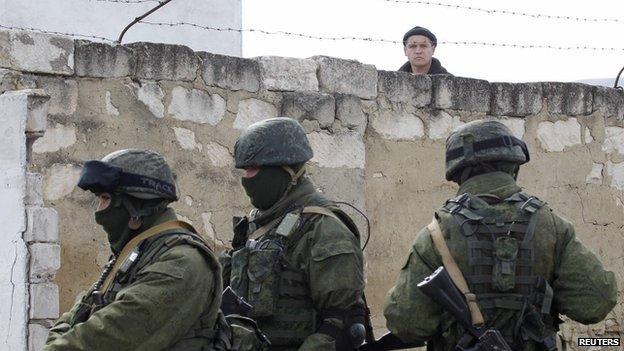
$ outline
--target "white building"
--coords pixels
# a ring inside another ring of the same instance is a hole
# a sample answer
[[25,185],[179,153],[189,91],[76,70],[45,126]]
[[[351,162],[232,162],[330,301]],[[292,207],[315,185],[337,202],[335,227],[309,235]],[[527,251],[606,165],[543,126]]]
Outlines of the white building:
[[[213,28],[229,28],[234,29],[226,31],[206,30],[186,25],[174,26],[159,26],[140,23],[133,26],[124,36],[123,43],[143,41],[186,45],[196,51],[204,51],[241,57],[242,51],[242,5],[241,0],[173,0],[145,19],[150,22],[171,23],[185,22]],[[0,26],[10,27],[31,28],[68,33],[97,36],[116,40],[124,27],[134,19],[158,5],[158,0],[0,0]]]

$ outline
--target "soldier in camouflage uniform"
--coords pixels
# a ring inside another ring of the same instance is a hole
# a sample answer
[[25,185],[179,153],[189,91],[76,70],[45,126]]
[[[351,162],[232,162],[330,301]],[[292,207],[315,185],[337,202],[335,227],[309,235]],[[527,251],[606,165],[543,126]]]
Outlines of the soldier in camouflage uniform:
[[[44,351],[64,350],[112,351],[129,350],[206,350],[205,346],[213,343],[220,302],[222,286],[221,270],[217,260],[205,243],[194,232],[191,226],[177,220],[174,210],[168,207],[169,203],[178,199],[174,176],[162,156],[155,152],[142,150],[121,150],[105,157],[100,161],[86,161],[79,184],[82,189],[92,191],[97,196],[95,218],[107,234],[112,252],[112,258],[98,281],[86,294],[79,298],[71,310],[61,316],[50,331]],[[150,232],[155,236],[145,236]]]
[[229,268],[229,255],[224,255],[224,281],[239,295],[245,298],[253,307],[250,314],[272,343],[271,350],[352,350],[363,341],[364,306],[362,300],[364,285],[363,260],[357,229],[350,218],[315,190],[314,186],[305,176],[305,162],[312,158],[313,154],[304,131],[297,121],[289,118],[273,118],[253,124],[243,133],[235,144],[235,167],[244,169],[242,184],[254,208],[249,217],[234,218],[235,232],[231,257],[231,274]]
[[[458,195],[435,212],[435,216],[450,252],[467,281],[471,292],[475,294],[486,324],[499,330],[513,350],[555,350],[560,313],[583,324],[600,322],[616,304],[617,287],[613,273],[604,270],[598,258],[576,239],[573,225],[553,212],[547,204],[524,192],[515,182],[520,165],[529,161],[529,154],[524,142],[514,137],[508,128],[496,121],[475,121],[460,127],[449,136],[446,142],[446,179],[460,184]],[[452,350],[464,332],[452,317],[417,288],[417,284],[442,265],[441,256],[436,249],[428,226],[419,232],[394,287],[388,293],[384,308],[388,329],[406,342],[428,340],[428,350]]]

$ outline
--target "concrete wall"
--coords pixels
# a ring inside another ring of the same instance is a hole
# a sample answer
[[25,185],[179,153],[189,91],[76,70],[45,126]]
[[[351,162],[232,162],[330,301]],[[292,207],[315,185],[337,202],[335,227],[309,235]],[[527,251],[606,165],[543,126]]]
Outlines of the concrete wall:
[[[95,280],[108,255],[105,234],[94,224],[89,195],[75,187],[82,162],[121,148],[142,147],[163,152],[177,173],[182,197],[173,207],[219,245],[227,245],[231,237],[231,215],[248,212],[249,204],[239,182],[241,172],[232,169],[233,144],[242,129],[254,121],[283,114],[302,121],[315,152],[309,171],[317,186],[332,199],[346,200],[366,210],[372,224],[372,239],[366,252],[368,281],[367,292],[377,330],[383,329],[382,301],[395,278],[416,232],[430,221],[433,211],[458,189],[453,183],[444,181],[444,139],[455,126],[479,118],[495,118],[510,126],[516,135],[527,142],[533,161],[521,169],[519,182],[577,225],[579,238],[603,259],[605,266],[615,271],[621,283],[624,273],[622,230],[624,226],[624,95],[619,91],[580,84],[549,83],[509,84],[462,78],[415,76],[402,73],[378,71],[370,65],[327,57],[300,59],[273,57],[244,59],[191,51],[186,47],[151,44],[112,46],[25,33],[0,33],[8,43],[0,57],[0,89],[43,88],[51,95],[48,133],[33,144],[32,171],[42,172],[44,202],[60,213],[62,264],[55,282],[60,286],[61,310],[69,309],[76,294]],[[624,318],[622,299],[606,321],[589,327],[566,322],[563,335],[570,341],[576,335],[619,335]],[[26,60],[32,51],[45,53],[36,60]]]
[[0,96],[0,161],[2,165],[0,173],[0,199],[0,225],[3,229],[3,234],[0,238],[0,296],[3,302],[0,306],[0,345],[3,350],[39,350],[52,323],[59,316],[59,302],[58,287],[53,283],[54,275],[60,264],[60,247],[58,241],[58,214],[52,209],[43,207],[42,188],[42,178],[40,174],[27,172],[27,165],[30,158],[30,146],[35,139],[42,136],[46,128],[46,117],[49,97],[41,90],[8,91]]
[[[100,36],[116,40],[125,26],[144,13],[159,4],[157,0],[94,0],[90,1],[80,0],[0,0],[0,25],[27,28],[34,28],[58,32]],[[133,26],[125,35],[123,41],[125,43],[144,41],[185,45],[199,51],[208,51],[221,54],[236,56],[242,56],[242,33],[233,31],[208,31],[188,26],[154,26],[139,23]],[[211,27],[242,29],[242,0],[174,0],[144,20],[152,22],[188,22]]]

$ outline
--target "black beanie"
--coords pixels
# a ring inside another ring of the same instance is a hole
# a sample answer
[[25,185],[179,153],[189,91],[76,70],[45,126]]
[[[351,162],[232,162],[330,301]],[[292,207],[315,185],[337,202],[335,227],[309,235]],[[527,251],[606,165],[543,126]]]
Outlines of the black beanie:
[[437,45],[437,39],[435,35],[430,31],[423,27],[417,26],[407,31],[409,32],[406,32],[403,38],[403,45],[405,46],[407,42],[408,38],[414,35],[421,35],[426,37],[430,39],[434,47],[435,46]]

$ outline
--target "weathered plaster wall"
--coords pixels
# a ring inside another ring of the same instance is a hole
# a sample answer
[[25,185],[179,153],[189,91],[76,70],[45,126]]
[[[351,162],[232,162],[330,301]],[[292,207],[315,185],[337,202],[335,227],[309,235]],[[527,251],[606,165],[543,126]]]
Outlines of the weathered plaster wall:
[[[231,215],[248,212],[249,205],[239,182],[240,172],[232,169],[233,144],[242,129],[254,121],[283,114],[302,121],[315,152],[309,172],[319,188],[331,198],[348,201],[365,210],[372,223],[372,239],[366,253],[368,281],[367,291],[377,329],[383,329],[381,310],[384,295],[391,286],[417,231],[429,222],[433,211],[457,190],[454,184],[444,181],[444,139],[455,126],[480,118],[495,118],[509,125],[529,146],[533,160],[521,170],[519,182],[577,225],[579,238],[603,259],[605,265],[616,272],[619,282],[623,277],[622,234],[624,219],[624,94],[615,90],[579,84],[549,83],[509,84],[462,78],[415,76],[394,72],[378,71],[371,65],[325,57],[298,59],[275,57],[244,59],[191,51],[184,47],[153,44],[136,44],[116,47],[62,38],[38,38],[34,47],[23,44],[34,33],[0,33],[8,42],[0,59],[0,88],[39,87],[51,94],[49,131],[33,145],[32,169],[42,173],[44,202],[59,211],[63,261],[56,279],[61,293],[61,310],[68,309],[77,293],[93,282],[107,257],[106,235],[94,224],[89,195],[75,187],[82,162],[125,147],[148,147],[164,153],[178,175],[182,198],[173,207],[219,245],[226,245],[231,237]],[[564,326],[564,335],[572,341],[572,335],[618,333],[624,320],[622,298],[607,320],[589,328],[571,323]],[[28,56],[24,49],[47,53],[34,62],[17,59]],[[65,49],[61,51],[42,50],[41,45]]]
[[40,174],[27,172],[28,161],[31,157],[30,146],[35,139],[42,136],[46,128],[46,117],[49,97],[41,90],[8,91],[0,96],[0,162],[2,166],[0,170],[0,225],[3,229],[3,234],[0,240],[0,293],[3,303],[0,307],[0,345],[3,350],[39,350],[54,319],[58,318],[59,308],[58,288],[53,282],[54,276],[60,265],[60,247],[58,241],[58,214],[52,209],[43,207],[42,189],[42,178]]

